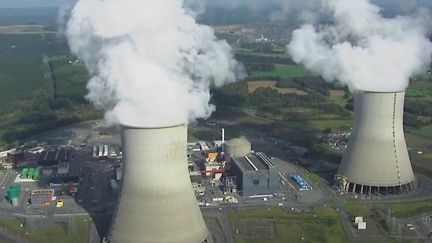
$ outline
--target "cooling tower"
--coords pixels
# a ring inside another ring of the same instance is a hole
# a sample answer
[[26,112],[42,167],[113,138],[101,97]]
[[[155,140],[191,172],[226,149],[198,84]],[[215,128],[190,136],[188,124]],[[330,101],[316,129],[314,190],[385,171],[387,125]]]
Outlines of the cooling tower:
[[340,185],[342,190],[364,194],[395,194],[415,190],[416,184],[407,149],[404,136],[403,123],[404,100],[405,92],[380,93],[376,92],[359,92],[354,95],[354,106],[355,118],[354,125],[348,145],[338,172]]
[[124,179],[118,208],[115,216],[110,238],[112,243],[137,243],[148,242],[155,243],[160,242],[166,243],[170,242],[181,243],[198,243],[206,241],[208,232],[194,194],[188,174],[186,153],[187,149],[187,126],[182,125],[164,128],[142,128],[122,127],[122,141],[124,165]]

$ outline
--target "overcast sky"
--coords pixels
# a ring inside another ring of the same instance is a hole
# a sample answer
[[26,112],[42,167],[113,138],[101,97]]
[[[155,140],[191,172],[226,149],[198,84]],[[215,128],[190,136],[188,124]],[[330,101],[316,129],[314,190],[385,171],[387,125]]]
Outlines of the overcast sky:
[[[0,8],[11,8],[34,7],[54,7],[62,5],[66,3],[72,4],[77,0],[0,0]],[[432,7],[432,0],[373,0],[373,2],[376,2],[383,6],[397,7],[402,8],[406,6],[419,5],[425,6]],[[200,1],[207,2],[215,5],[222,6],[233,6],[237,7],[245,3],[258,5],[262,3],[276,2],[279,0],[197,0]],[[157,0],[155,1],[161,1]]]
[[76,1],[74,0],[0,0],[0,8],[16,8],[37,7],[57,7],[67,3],[73,3]]

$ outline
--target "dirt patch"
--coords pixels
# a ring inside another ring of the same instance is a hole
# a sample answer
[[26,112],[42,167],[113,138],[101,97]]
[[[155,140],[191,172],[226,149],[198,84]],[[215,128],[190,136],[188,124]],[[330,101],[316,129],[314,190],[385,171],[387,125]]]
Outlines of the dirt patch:
[[275,88],[277,83],[276,81],[252,81],[248,82],[248,92],[251,93],[255,92],[257,89],[262,88]]
[[277,82],[275,81],[249,81],[248,84],[248,92],[250,93],[254,93],[257,89],[262,88],[271,88],[277,91],[278,93],[283,94],[290,94],[307,95],[308,93],[302,90],[294,88],[280,88],[276,87]]
[[38,33],[43,32],[43,26],[41,25],[11,25],[9,26],[0,26],[0,34],[10,34],[29,33]]
[[0,26],[0,33],[17,33],[22,29],[19,26]]
[[343,97],[345,95],[345,91],[341,90],[330,90],[330,96],[335,97]]

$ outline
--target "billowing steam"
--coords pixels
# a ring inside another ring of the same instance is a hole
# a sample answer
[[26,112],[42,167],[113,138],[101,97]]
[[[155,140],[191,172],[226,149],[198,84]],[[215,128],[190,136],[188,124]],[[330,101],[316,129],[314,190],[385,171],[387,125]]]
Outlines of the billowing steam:
[[87,98],[97,106],[107,110],[105,117],[110,122],[141,127],[167,126],[187,122],[196,118],[207,117],[216,109],[209,104],[210,96],[209,89],[211,85],[219,86],[236,80],[236,75],[241,72],[237,62],[233,59],[230,46],[224,41],[217,40],[213,31],[210,27],[197,24],[195,20],[183,6],[183,0],[79,0],[73,10],[67,28],[67,35],[72,52],[84,61],[91,76],[87,86],[89,91]]
[[380,8],[373,4],[368,0],[321,0],[323,7],[333,16],[333,24],[316,27],[310,24],[306,24],[293,32],[292,40],[287,48],[290,55],[294,61],[303,65],[314,74],[322,76],[326,80],[331,82],[337,81],[348,86],[352,90],[359,90],[384,92],[404,90],[409,85],[409,78],[416,74],[423,73],[431,61],[432,49],[432,44],[429,38],[431,28],[430,17],[425,10],[419,10],[415,15],[407,16],[398,16],[390,19],[382,17],[380,13]]

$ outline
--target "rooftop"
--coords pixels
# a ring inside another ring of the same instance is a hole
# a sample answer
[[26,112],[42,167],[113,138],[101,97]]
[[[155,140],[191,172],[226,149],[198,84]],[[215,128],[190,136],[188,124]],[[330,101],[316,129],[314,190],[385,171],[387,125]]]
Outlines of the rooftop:
[[274,166],[265,160],[268,160],[264,153],[255,154],[251,153],[246,156],[238,158],[234,160],[241,165],[245,170],[265,171],[269,170],[269,166],[270,167]]

